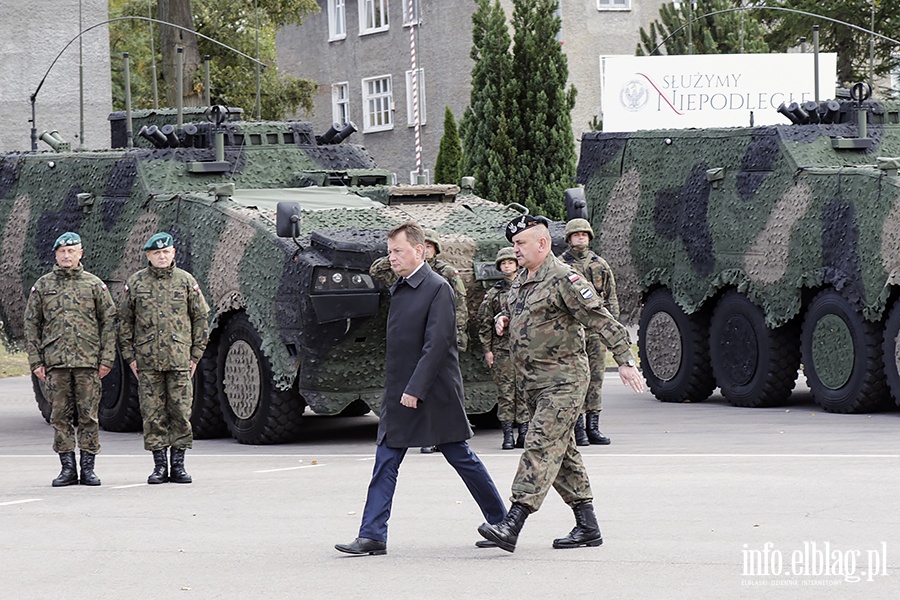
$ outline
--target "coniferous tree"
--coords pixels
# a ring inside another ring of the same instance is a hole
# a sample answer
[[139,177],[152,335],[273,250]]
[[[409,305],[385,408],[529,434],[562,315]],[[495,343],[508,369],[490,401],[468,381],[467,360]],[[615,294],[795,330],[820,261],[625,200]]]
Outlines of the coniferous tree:
[[[664,54],[675,55],[690,54],[769,53],[769,46],[765,39],[765,31],[758,18],[761,15],[748,11],[724,12],[701,18],[705,14],[736,8],[734,0],[698,0],[693,8],[689,2],[682,2],[676,7],[674,3],[663,4],[659,10],[660,19],[651,23],[648,31],[640,29],[641,42],[637,45],[636,56]],[[687,28],[678,30],[694,19],[699,19],[691,24],[689,37]],[[690,48],[688,42],[690,36]]]
[[517,154],[515,174],[518,188],[523,194],[519,201],[531,210],[555,219],[564,219],[564,190],[575,185],[576,158],[574,137],[571,120],[571,111],[574,106],[576,91],[573,86],[566,87],[568,78],[567,59],[557,38],[561,25],[558,13],[558,0],[515,0],[512,22],[514,27],[513,68],[514,95],[511,102],[510,135]]
[[450,107],[446,105],[445,110],[444,127],[434,170],[434,182],[440,184],[459,184],[461,175],[462,151],[456,123]]
[[470,55],[475,63],[472,72],[472,89],[469,102],[460,125],[463,156],[461,175],[475,177],[475,191],[481,196],[494,201],[506,203],[520,201],[516,191],[514,172],[515,149],[510,139],[506,116],[511,113],[508,90],[511,85],[512,70],[511,66],[510,41],[505,14],[498,0],[477,0],[477,7],[473,15],[473,45]]

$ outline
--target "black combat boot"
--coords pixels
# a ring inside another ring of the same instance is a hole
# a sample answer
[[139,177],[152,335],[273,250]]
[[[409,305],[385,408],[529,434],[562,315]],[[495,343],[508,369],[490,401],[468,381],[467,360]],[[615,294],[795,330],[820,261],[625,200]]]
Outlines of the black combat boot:
[[582,546],[595,547],[601,545],[603,542],[602,538],[593,507],[591,502],[584,502],[573,507],[576,522],[575,526],[566,537],[553,540],[553,547],[558,549],[567,548],[576,548]]
[[515,446],[513,436],[513,424],[510,420],[501,422],[501,427],[503,434],[503,439],[501,448],[504,450],[512,450]]
[[515,444],[515,448],[524,448],[526,434],[529,426],[527,422],[518,424],[518,435]]
[[498,523],[493,525],[484,522],[478,529],[479,534],[487,540],[493,542],[500,548],[509,552],[514,552],[519,533],[530,512],[522,505],[513,503],[506,517]]
[[147,480],[148,484],[161,484],[169,481],[168,472],[168,466],[166,448],[152,451],[154,462],[154,469]]
[[579,414],[579,415],[574,428],[575,440],[577,446],[588,446],[590,443],[585,429],[584,414]]
[[100,486],[101,482],[94,472],[95,458],[95,454],[93,454],[84,450],[81,450],[81,459],[80,484],[91,486]]
[[59,453],[60,462],[62,466],[60,473],[52,482],[52,487],[60,487],[78,484],[78,477],[76,469],[76,460],[74,451]]
[[611,442],[610,438],[603,435],[599,430],[599,423],[600,411],[588,411],[586,414],[587,425],[586,426],[587,434],[590,444],[603,445],[609,445]]
[[182,448],[178,449],[173,447],[171,450],[171,466],[170,481],[177,483],[191,483],[193,478],[184,470],[184,463],[185,449]]

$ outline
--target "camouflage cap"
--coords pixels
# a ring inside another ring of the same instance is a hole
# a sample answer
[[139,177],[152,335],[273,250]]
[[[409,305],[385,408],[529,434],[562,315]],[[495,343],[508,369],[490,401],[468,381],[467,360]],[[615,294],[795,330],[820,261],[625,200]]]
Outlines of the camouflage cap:
[[435,255],[441,254],[440,246],[439,237],[436,231],[432,229],[424,229],[425,241],[434,245],[435,249]]
[[505,247],[500,249],[497,253],[495,261],[495,267],[500,271],[500,264],[505,260],[512,260],[517,262],[517,260],[514,249],[510,247]]
[[173,239],[170,234],[163,232],[159,232],[150,237],[143,247],[143,251],[149,251],[163,249],[173,246]]
[[572,234],[581,232],[588,233],[592,240],[594,236],[594,232],[589,222],[583,218],[576,218],[571,220],[566,224],[565,233],[565,239],[568,244],[569,238]]
[[506,237],[512,243],[513,237],[522,231],[538,225],[543,225],[549,228],[550,222],[546,217],[539,215],[523,215],[510,221],[506,227]]
[[71,246],[81,244],[82,241],[78,233],[72,232],[65,232],[57,238],[53,246],[54,251],[61,246]]

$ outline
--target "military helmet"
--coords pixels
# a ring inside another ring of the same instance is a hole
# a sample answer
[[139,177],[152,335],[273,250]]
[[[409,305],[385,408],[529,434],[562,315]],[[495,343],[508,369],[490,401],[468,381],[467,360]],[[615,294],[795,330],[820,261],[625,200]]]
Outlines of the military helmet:
[[439,237],[436,231],[432,229],[424,229],[425,241],[433,244],[435,248],[435,256],[441,253],[440,246]]
[[588,233],[592,240],[594,236],[594,233],[590,224],[586,219],[580,218],[571,219],[566,225],[565,230],[565,241],[568,243],[570,236],[575,233],[584,232]]
[[513,248],[509,247],[505,247],[500,249],[497,253],[495,261],[495,266],[499,272],[500,268],[500,264],[505,260],[510,260],[517,261],[515,253]]

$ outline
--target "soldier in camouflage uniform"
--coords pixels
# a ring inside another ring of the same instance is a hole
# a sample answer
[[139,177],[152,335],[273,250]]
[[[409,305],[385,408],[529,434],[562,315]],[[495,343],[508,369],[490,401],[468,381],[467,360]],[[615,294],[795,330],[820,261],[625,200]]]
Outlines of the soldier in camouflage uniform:
[[[467,349],[468,339],[467,327],[468,321],[468,312],[466,304],[466,289],[458,270],[445,262],[435,257],[440,253],[440,244],[439,237],[436,231],[432,229],[424,229],[425,235],[425,258],[431,269],[448,281],[454,293],[456,313],[457,341],[458,352],[463,352]],[[397,280],[397,276],[390,267],[389,258],[386,256],[374,261],[370,268],[370,275],[385,286],[390,287]],[[440,449],[436,447],[421,447],[421,453],[431,453]]]
[[[144,447],[153,453],[154,469],[147,482],[155,484],[167,482],[191,483],[192,479],[183,466],[185,449],[192,447],[191,415],[193,394],[191,379],[206,347],[209,331],[207,318],[209,307],[195,279],[191,274],[176,267],[172,235],[159,232],[150,238],[143,248],[150,264],[127,279],[120,314],[120,337],[122,357],[139,380],[139,400],[143,422]],[[171,474],[167,462],[166,450],[171,447]]]
[[553,256],[547,219],[539,216],[523,215],[508,224],[506,236],[513,242],[521,270],[506,297],[506,310],[495,319],[498,335],[509,330],[511,354],[528,408],[533,416],[512,488],[512,506],[506,518],[495,524],[484,523],[477,529],[484,538],[509,552],[514,551],[518,535],[528,514],[538,511],[551,485],[573,509],[576,525],[567,536],[553,541],[553,548],[570,548],[603,544],[592,503],[593,497],[588,476],[574,441],[573,427],[583,404],[589,378],[588,360],[584,348],[584,329],[597,332],[620,366],[619,373],[623,382],[639,392],[644,390],[641,375],[635,367],[628,332],[604,307],[593,287],[578,273]]
[[[99,278],[84,270],[80,262],[83,252],[80,235],[67,231],[58,237],[53,246],[57,263],[52,272],[41,277],[31,289],[24,317],[26,345],[31,371],[44,383],[51,409],[50,422],[54,430],[53,450],[59,454],[62,470],[51,486],[58,487],[80,483],[97,487],[101,482],[94,472],[95,456],[100,451],[98,413],[102,390],[101,379],[110,372],[115,360],[115,306],[105,285]],[[77,410],[77,444],[81,453],[80,479],[77,473],[75,451],[76,437],[75,414]]]
[[[509,247],[498,250],[494,266],[505,276],[488,290],[480,307],[477,318],[479,338],[483,347],[485,360],[491,369],[491,373],[498,390],[498,409],[497,414],[503,434],[502,449],[523,448],[528,425],[529,417],[524,401],[516,394],[515,383],[515,375],[509,352],[508,335],[497,336],[494,326],[494,317],[503,311],[503,298],[508,291],[518,271],[518,263],[513,249]],[[518,424],[518,440],[513,441],[513,425]]]
[[[617,319],[619,318],[619,306],[614,278],[611,268],[604,259],[589,249],[588,246],[594,235],[591,225],[586,219],[576,218],[567,223],[565,231],[566,242],[571,246],[558,257],[566,264],[577,271],[591,284],[600,295],[604,307]],[[606,348],[596,333],[586,332],[586,350],[590,365],[590,382],[585,400],[587,426],[586,428],[584,415],[579,415],[575,428],[576,443],[582,446],[591,444],[608,445],[611,441],[599,431],[599,420],[601,408],[601,394],[606,362]]]

